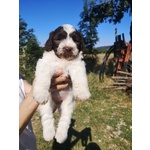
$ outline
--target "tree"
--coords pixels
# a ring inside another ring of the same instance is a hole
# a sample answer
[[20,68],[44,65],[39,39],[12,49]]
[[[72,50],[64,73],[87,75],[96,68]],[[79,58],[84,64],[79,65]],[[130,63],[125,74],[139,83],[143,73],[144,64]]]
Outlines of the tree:
[[43,52],[43,48],[39,46],[38,42],[37,41],[36,37],[33,32],[35,31],[32,29],[27,29],[27,24],[19,15],[19,70],[20,74],[22,74],[29,82],[33,82],[32,81],[34,77],[34,73],[37,60],[41,57],[42,57]]
[[32,38],[35,38],[34,33],[33,35],[34,30],[32,29],[28,29],[27,31],[27,24],[19,15],[19,52],[22,52],[24,48],[25,47],[26,47],[28,40]]
[[95,17],[95,19],[97,22],[98,23],[108,22],[107,21],[110,23],[114,23],[115,24],[120,23],[121,19],[124,17],[124,13],[129,13],[130,16],[132,13],[132,0],[100,0],[100,2],[98,3],[93,3],[92,8],[91,7],[92,11],[91,17]]
[[98,34],[96,29],[97,25],[96,21],[95,23],[95,18],[91,17],[92,9],[91,11],[92,2],[88,3],[86,0],[84,3],[84,10],[85,11],[81,12],[80,16],[82,20],[78,23],[79,27],[79,31],[83,34],[83,37],[86,48],[90,51],[92,51],[94,46],[99,39],[97,35]]
[[[97,32],[96,27],[101,23],[106,22],[113,23],[115,24],[120,23],[121,19],[124,17],[124,13],[129,13],[129,15],[132,15],[132,0],[99,0],[97,3],[97,0],[83,0],[84,4],[84,9],[82,13],[81,11],[80,18],[81,16],[81,21],[79,22],[79,26],[80,30],[83,34],[85,39],[85,42],[87,45],[88,41],[91,46],[90,48],[93,48],[94,44],[98,41],[98,38],[92,38],[95,37],[97,37]],[[130,35],[132,38],[132,33],[130,30]],[[92,37],[88,35],[95,35]],[[132,27],[132,24],[131,25]],[[94,29],[91,29],[92,28]],[[131,28],[130,29],[131,31]]]

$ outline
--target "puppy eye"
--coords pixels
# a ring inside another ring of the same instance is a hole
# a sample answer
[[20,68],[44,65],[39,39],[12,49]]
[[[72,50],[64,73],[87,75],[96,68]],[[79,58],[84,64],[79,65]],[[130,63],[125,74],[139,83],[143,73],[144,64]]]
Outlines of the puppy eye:
[[70,34],[70,36],[76,44],[80,44],[81,43],[81,39],[79,34],[76,32],[74,32]]
[[66,33],[59,33],[61,34],[57,34],[54,38],[54,40],[59,41],[60,41],[66,38]]
[[63,40],[65,37],[62,35],[58,35],[56,39],[57,40]]
[[72,37],[73,40],[76,44],[80,44],[80,39],[76,38],[77,37]]

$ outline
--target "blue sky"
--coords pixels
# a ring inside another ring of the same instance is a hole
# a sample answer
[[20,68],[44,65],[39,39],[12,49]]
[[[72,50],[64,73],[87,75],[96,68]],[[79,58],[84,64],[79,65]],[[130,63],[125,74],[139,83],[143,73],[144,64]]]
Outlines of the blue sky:
[[[66,1],[58,0],[20,0],[19,3],[19,13],[28,25],[28,28],[32,28],[34,29],[34,33],[36,36],[41,46],[44,46],[45,43],[48,38],[50,32],[52,31],[59,26],[67,23],[72,24],[75,28],[79,29],[78,24],[80,20],[80,14],[83,10],[83,0],[78,0],[74,1],[70,0],[64,0]],[[132,18],[127,14],[126,14],[120,24],[114,25],[115,24],[104,23],[99,25],[97,29],[98,33],[99,40],[96,46],[98,46],[113,45],[115,37],[114,36],[114,30],[117,26],[118,35],[119,34],[125,33],[125,39],[128,43],[130,39],[129,33],[130,23]]]

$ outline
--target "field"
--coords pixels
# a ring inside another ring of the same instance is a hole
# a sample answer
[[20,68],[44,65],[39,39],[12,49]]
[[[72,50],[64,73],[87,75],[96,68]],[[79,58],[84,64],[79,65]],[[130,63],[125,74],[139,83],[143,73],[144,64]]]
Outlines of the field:
[[[44,141],[42,133],[42,128],[39,114],[37,111],[34,115],[32,119],[33,129],[35,133],[37,140],[37,144],[38,150],[131,150],[132,148],[132,100],[131,96],[129,96],[124,92],[120,90],[108,89],[100,89],[105,85],[107,85],[113,82],[110,78],[105,76],[105,79],[103,83],[99,82],[99,78],[97,74],[92,72],[88,74],[88,79],[90,91],[92,96],[89,101],[82,102],[76,100],[76,106],[72,118],[72,122],[70,126],[68,134],[68,138],[65,143],[61,144],[55,143],[57,142],[53,140],[49,142]],[[56,120],[56,127],[58,120],[58,114],[59,113],[55,112],[54,116]]]

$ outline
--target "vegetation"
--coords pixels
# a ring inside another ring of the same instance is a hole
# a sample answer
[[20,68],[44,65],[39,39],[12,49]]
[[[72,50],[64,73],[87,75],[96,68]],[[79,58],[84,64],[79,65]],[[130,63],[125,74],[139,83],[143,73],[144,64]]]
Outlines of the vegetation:
[[92,13],[91,11],[92,3],[93,2],[89,3],[86,1],[84,1],[84,5],[83,10],[84,8],[83,13],[82,11],[80,15],[81,19],[81,20],[78,25],[79,25],[79,31],[82,33],[84,41],[85,44],[87,49],[92,53],[93,48],[95,44],[96,44],[99,39],[97,35],[98,35],[98,33],[96,29],[97,25],[98,26],[97,22],[95,22],[95,18],[91,18],[90,15]]
[[[83,0],[84,5],[83,10],[80,15],[81,19],[78,25],[79,25],[79,30],[83,35],[84,40],[86,47],[86,54],[90,54],[94,55],[94,57],[92,56],[90,61],[94,64],[97,60],[96,55],[100,53],[105,53],[108,49],[107,47],[99,48],[94,48],[95,45],[99,39],[97,35],[98,35],[97,31],[96,29],[99,24],[104,22],[115,23],[115,24],[120,22],[124,15],[124,13],[129,13],[131,16],[132,10],[132,1],[130,0],[99,0],[101,1],[93,0]],[[24,76],[31,84],[34,77],[35,66],[37,61],[42,55],[44,50],[43,47],[40,47],[35,35],[34,34],[34,30],[32,29],[27,29],[27,24],[19,15],[19,71],[22,76]],[[132,25],[131,23],[130,33],[132,39]],[[86,59],[89,60],[89,57]]]
[[[123,92],[119,90],[108,89],[102,90],[101,87],[109,84],[113,82],[110,78],[105,77],[105,82],[100,84],[99,82],[98,75],[92,73],[88,73],[88,78],[91,95],[92,95],[89,101],[81,102],[83,101],[76,101],[76,106],[72,118],[72,123],[69,130],[68,137],[67,141],[63,144],[59,144],[53,140],[49,142],[44,141],[42,133],[42,129],[40,117],[38,112],[36,112],[32,120],[33,127],[35,134],[37,138],[37,144],[38,150],[90,150],[88,149],[97,150],[131,150],[132,148],[132,103],[131,98]],[[56,120],[56,128],[58,121],[58,112],[55,112],[54,116]]]
[[31,84],[34,77],[34,73],[37,60],[42,56],[43,52],[43,48],[39,46],[39,44],[36,38],[36,37],[33,32],[35,31],[32,29],[27,29],[27,24],[20,16],[19,19],[19,70],[20,74],[26,78]]
[[95,48],[98,49],[96,50],[100,52],[98,53],[106,53],[106,51],[111,47],[109,46],[102,46]]
[[[97,31],[96,29],[100,23],[107,22],[116,24],[121,22],[122,17],[123,19],[124,13],[129,13],[129,15],[132,15],[132,0],[99,0],[101,1],[93,0],[83,0],[84,3],[83,12],[80,13],[81,20],[78,25],[79,25],[80,31],[82,32],[84,39],[85,45],[86,43],[86,47],[92,54],[93,52],[93,48],[96,43],[99,39],[97,35]],[[132,28],[131,26],[130,28],[130,35],[132,39]],[[130,25],[132,26],[132,24]]]

